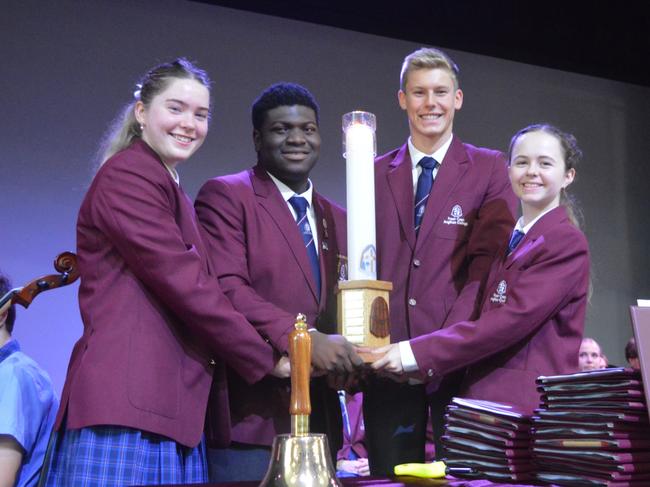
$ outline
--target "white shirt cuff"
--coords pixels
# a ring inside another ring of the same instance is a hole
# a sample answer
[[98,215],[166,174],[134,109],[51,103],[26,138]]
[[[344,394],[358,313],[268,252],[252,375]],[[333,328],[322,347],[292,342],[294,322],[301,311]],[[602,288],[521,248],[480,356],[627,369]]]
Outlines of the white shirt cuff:
[[411,347],[409,341],[402,341],[398,343],[399,347],[402,365],[404,372],[414,372],[419,370],[419,368],[415,358]]

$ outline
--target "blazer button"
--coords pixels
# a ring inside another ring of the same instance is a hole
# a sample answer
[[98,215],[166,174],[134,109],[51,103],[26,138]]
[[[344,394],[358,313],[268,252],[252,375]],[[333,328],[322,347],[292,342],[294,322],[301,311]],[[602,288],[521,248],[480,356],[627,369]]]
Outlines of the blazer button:
[[214,359],[210,359],[209,364],[209,365],[214,367],[215,365],[216,367],[216,361]]
[[413,259],[413,263],[414,267],[420,267],[421,263],[421,262],[418,258],[414,258],[416,259]]
[[409,298],[408,303],[411,307],[416,306],[417,302],[415,298]]
[[434,373],[432,369],[428,369],[427,371],[427,375],[430,377],[431,377],[435,374]]

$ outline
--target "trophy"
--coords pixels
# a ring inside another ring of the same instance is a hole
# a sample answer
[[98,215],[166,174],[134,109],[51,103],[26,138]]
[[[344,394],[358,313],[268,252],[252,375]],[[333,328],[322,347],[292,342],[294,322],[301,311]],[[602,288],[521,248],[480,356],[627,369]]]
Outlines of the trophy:
[[[378,347],[390,344],[389,313],[389,294],[392,289],[392,282],[377,280],[377,270],[375,214],[374,158],[376,153],[376,118],[371,112],[355,111],[343,115],[343,134],[344,156],[346,160],[347,230],[348,240],[347,281],[339,281],[337,290],[338,322],[338,333],[344,336],[352,343],[359,346]],[[365,362],[371,362],[377,359],[376,355],[361,353],[360,355]]]

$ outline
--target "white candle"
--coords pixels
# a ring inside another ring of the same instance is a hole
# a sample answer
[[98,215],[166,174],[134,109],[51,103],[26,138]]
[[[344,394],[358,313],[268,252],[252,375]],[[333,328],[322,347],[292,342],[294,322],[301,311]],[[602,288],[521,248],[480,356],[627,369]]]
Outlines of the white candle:
[[376,264],[375,194],[374,187],[375,125],[375,118],[373,114],[365,112],[351,112],[343,116],[344,146],[346,161],[347,224],[348,236],[348,280],[377,280]]

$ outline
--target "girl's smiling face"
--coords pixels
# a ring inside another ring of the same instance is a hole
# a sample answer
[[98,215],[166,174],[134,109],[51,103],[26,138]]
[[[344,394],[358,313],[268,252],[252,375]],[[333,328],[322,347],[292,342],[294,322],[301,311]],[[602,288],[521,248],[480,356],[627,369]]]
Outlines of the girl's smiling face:
[[576,172],[573,168],[566,170],[565,155],[559,140],[552,134],[542,131],[526,132],[516,140],[512,148],[509,172],[510,179],[513,190],[520,199],[526,223],[542,213],[559,205],[560,201],[561,190],[567,187],[573,180]]
[[135,110],[136,119],[142,126],[142,138],[160,157],[165,164],[171,167],[189,158],[203,143],[207,134],[208,126],[210,95],[208,88],[194,79],[188,79],[178,78],[171,81],[168,87],[153,98],[147,107],[140,101],[136,103]]

